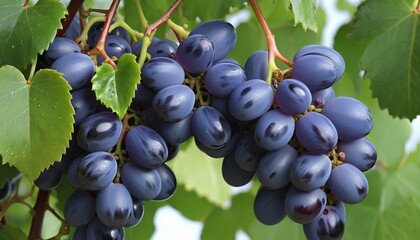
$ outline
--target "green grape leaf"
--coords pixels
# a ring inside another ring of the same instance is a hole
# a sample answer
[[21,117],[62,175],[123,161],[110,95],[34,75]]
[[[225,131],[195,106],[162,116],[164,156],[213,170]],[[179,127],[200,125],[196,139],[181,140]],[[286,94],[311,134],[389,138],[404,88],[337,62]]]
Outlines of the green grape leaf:
[[18,228],[13,227],[7,224],[4,226],[2,226],[0,233],[0,239],[5,240],[23,240],[27,239],[27,236]]
[[207,200],[203,197],[199,197],[196,192],[192,191],[187,191],[183,185],[178,184],[176,190],[174,194],[170,199],[165,202],[170,205],[182,213],[182,215],[192,220],[200,221],[206,218],[214,209],[214,205]]
[[69,140],[73,131],[73,118],[74,110],[70,102],[71,96],[69,92],[71,88],[61,75],[60,73],[52,70],[41,70],[36,73],[32,80],[27,82],[19,70],[11,66],[5,66],[0,69],[0,107],[0,153],[3,158],[3,164],[8,163],[14,166],[31,180],[35,179],[41,171],[50,165],[55,161],[61,159],[61,156],[65,151],[69,144]]
[[221,169],[222,162],[221,159],[213,159],[202,152],[196,147],[193,139],[190,139],[187,143],[183,144],[181,149],[176,158],[167,163],[169,165],[177,177],[177,182],[183,185],[187,191],[195,191],[200,197],[204,197],[210,202],[222,208],[231,197],[231,187],[225,183],[222,176]]
[[[367,175],[370,191],[367,197],[361,204],[353,205],[346,205],[347,213],[347,219],[344,239],[416,239],[420,234],[420,229],[413,226],[413,219],[417,219],[420,213],[420,190],[418,187],[418,181],[420,174],[420,166],[410,163],[400,165],[400,168],[394,171],[370,171]],[[416,160],[407,160],[408,163]]]
[[57,29],[61,27],[60,19],[64,17],[67,11],[64,5],[57,0],[40,0],[33,6],[24,6],[23,1],[17,0],[3,0],[0,3],[0,65],[10,64],[22,69],[35,60],[37,55],[43,52],[53,40]]
[[219,208],[215,208],[213,212],[204,220],[204,224],[201,239],[205,240],[220,239],[235,239],[236,231],[240,229],[247,230],[250,226],[253,220],[255,219],[252,206],[253,206],[254,196],[248,193],[240,193],[242,194],[235,195],[232,199],[232,203],[230,208],[225,210]]
[[305,31],[309,28],[311,30],[315,32],[317,32],[318,29],[316,20],[317,16],[316,15],[316,11],[317,5],[315,0],[291,0],[292,7],[295,17],[295,26],[300,23],[301,23],[303,28]]
[[136,87],[140,82],[140,70],[138,64],[137,65],[135,55],[131,54],[124,54],[118,61],[117,69],[115,71],[112,66],[108,64],[102,64],[102,66],[97,69],[96,73],[92,79],[92,89],[95,91],[97,99],[101,101],[105,106],[110,108],[122,119],[131,103],[132,99],[135,94]]
[[355,38],[372,39],[363,54],[361,61],[361,68],[366,71],[365,76],[372,80],[372,94],[379,99],[380,108],[388,108],[390,114],[395,117],[405,117],[411,119],[415,118],[420,112],[420,77],[418,69],[420,65],[420,14],[413,12],[415,6],[404,1],[384,0],[371,0],[362,4],[356,14],[355,28],[353,34]]

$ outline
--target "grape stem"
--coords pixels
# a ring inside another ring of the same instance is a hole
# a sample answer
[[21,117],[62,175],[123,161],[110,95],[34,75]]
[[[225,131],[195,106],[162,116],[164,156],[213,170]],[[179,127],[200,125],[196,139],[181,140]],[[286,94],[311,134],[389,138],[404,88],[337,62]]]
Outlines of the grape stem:
[[115,63],[111,60],[107,54],[104,49],[105,44],[112,21],[112,19],[114,16],[118,7],[120,0],[113,0],[113,1],[110,7],[106,12],[105,16],[105,20],[102,32],[96,45],[94,50],[92,52],[94,55],[99,54],[104,58],[104,62],[108,63],[114,67],[115,69],[116,67]]
[[60,37],[62,36],[70,25],[74,17],[78,11],[82,6],[84,2],[84,0],[71,0],[67,8],[68,13],[65,18],[61,20],[62,28],[57,31],[57,36]]
[[147,26],[145,32],[145,36],[149,36],[150,37],[155,30],[163,24],[167,22],[169,20],[170,16],[177,7],[181,4],[183,0],[176,0],[173,4],[162,17],[152,24]]
[[268,26],[266,21],[260,8],[257,2],[257,0],[249,0],[250,3],[256,17],[264,33],[266,39],[268,50],[268,69],[266,82],[271,85],[271,80],[273,72],[277,70],[278,69],[275,63],[274,59],[276,58],[287,65],[287,66],[292,67],[293,63],[283,56],[278,50],[275,42],[275,38]]
[[146,29],[148,25],[148,23],[147,19],[146,19],[142,8],[140,2],[140,0],[139,1],[135,1],[136,6],[140,20],[142,25],[144,29]]
[[413,13],[420,13],[420,0],[418,0],[417,5],[415,9],[414,11],[413,9]]
[[37,198],[35,205],[33,209],[33,215],[32,222],[28,239],[41,239],[41,234],[44,216],[45,216],[45,211],[47,210],[48,206],[49,196],[50,198],[51,191],[39,190]]

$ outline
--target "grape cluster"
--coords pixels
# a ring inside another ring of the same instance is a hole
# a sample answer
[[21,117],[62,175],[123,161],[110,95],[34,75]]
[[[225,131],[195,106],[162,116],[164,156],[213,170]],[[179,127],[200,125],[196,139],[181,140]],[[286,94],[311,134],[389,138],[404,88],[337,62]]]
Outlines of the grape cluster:
[[[147,49],[148,59],[141,69],[141,82],[138,86],[129,111],[128,126],[123,124],[114,114],[99,103],[91,89],[90,81],[95,71],[95,65],[104,64],[101,56],[94,60],[82,53],[79,46],[70,39],[81,32],[77,27],[70,27],[64,38],[57,37],[41,58],[41,65],[61,72],[72,88],[72,103],[75,110],[75,134],[62,160],[43,172],[35,182],[40,189],[48,190],[56,187],[66,172],[70,183],[76,190],[68,200],[64,212],[65,219],[76,228],[75,239],[124,239],[124,228],[138,224],[144,213],[143,201],[170,199],[176,188],[176,176],[165,163],[176,156],[182,144],[193,137],[197,148],[213,158],[223,158],[222,173],[224,180],[232,186],[244,186],[256,176],[261,184],[254,203],[254,212],[258,220],[267,225],[277,224],[287,216],[294,221],[301,224],[308,239],[340,239],[343,235],[346,218],[344,203],[353,204],[361,202],[368,194],[368,183],[363,173],[373,167],[376,161],[376,148],[365,138],[372,128],[371,114],[364,104],[352,98],[335,96],[332,86],[343,74],[345,66],[343,58],[335,50],[319,45],[306,46],[295,54],[293,67],[280,77],[275,74],[273,84],[267,84],[268,52],[261,50],[250,55],[243,69],[235,60],[226,58],[235,45],[237,36],[234,26],[222,20],[212,20],[198,24],[180,44],[155,38]],[[123,28],[115,28],[106,39],[105,51],[116,64],[123,53],[131,53],[139,57],[143,42],[129,43],[130,36]],[[104,23],[96,22],[89,30],[87,42],[92,46],[97,43]]]

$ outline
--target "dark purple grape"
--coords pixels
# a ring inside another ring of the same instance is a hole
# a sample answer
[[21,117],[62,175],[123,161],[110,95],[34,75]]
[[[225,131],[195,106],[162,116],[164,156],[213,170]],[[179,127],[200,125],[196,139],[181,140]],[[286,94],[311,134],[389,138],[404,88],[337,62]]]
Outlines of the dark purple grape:
[[323,107],[322,114],[326,116],[334,125],[337,130],[339,139],[345,141],[349,141],[358,139],[362,138],[368,134],[371,130],[373,126],[372,117],[371,113],[367,107],[361,102],[353,98],[347,97],[338,97],[331,100]]
[[89,223],[96,213],[95,209],[96,199],[95,194],[91,191],[74,191],[68,199],[65,205],[64,212],[64,217],[67,222],[72,226],[77,227],[81,227]]
[[168,122],[178,122],[184,119],[189,116],[194,106],[195,102],[195,95],[193,91],[188,86],[182,85],[174,85],[162,89],[155,95],[152,102],[154,111],[159,115],[159,117]]
[[222,98],[224,97],[228,97],[232,91],[246,81],[246,77],[243,70],[240,65],[229,63],[221,63],[212,66],[207,72],[204,79],[205,85],[207,90],[214,96]]
[[202,106],[194,111],[191,121],[193,133],[196,138],[203,144],[208,147],[212,147],[215,148],[220,147],[227,143],[231,136],[231,128],[228,121],[224,117],[223,115],[214,108],[210,106]]
[[339,142],[337,148],[338,152],[342,152],[345,154],[345,158],[344,162],[352,164],[358,168],[362,171],[366,171],[370,169],[375,165],[377,158],[377,152],[375,147],[370,141],[365,138],[361,138],[353,141],[347,142]]
[[87,232],[86,230],[87,239],[92,240],[124,240],[125,238],[124,228],[123,227],[117,228],[112,228],[107,226],[98,219],[98,217],[94,217],[91,222],[87,225]]
[[296,135],[301,145],[312,154],[324,154],[332,150],[336,145],[338,140],[337,131],[334,126],[329,119],[322,115],[316,112],[309,112],[298,119],[296,126]]
[[226,57],[228,54],[234,47],[236,43],[237,36],[236,35],[236,31],[233,25],[225,21],[221,20],[210,20],[201,23],[192,30],[189,36],[196,34],[200,34],[205,36],[209,38],[214,45],[215,54],[214,57],[214,61],[218,61]]
[[[114,60],[114,58],[119,59],[123,54],[127,53],[131,53],[131,47],[129,43],[124,39],[120,37],[116,36],[108,36],[105,43],[105,51],[110,58]],[[98,66],[102,64],[104,60],[102,56],[100,55],[99,55],[97,60],[98,62]],[[117,60],[113,62],[118,62],[118,60]]]
[[143,167],[148,168],[156,168],[162,165],[166,160],[168,156],[168,150],[166,144],[164,140],[157,132],[152,129],[148,127],[139,125],[131,129],[127,134],[125,138],[125,142],[128,154],[129,154],[131,162]]
[[81,183],[79,181],[77,175],[77,170],[78,166],[81,161],[85,156],[83,155],[84,156],[79,156],[73,159],[73,160],[69,166],[68,169],[67,173],[67,177],[69,182],[72,187],[79,190],[83,189],[83,187]]
[[227,155],[235,150],[236,145],[242,137],[244,132],[240,131],[233,131],[233,133],[231,137],[227,143],[221,147],[217,148],[211,148],[204,145],[195,138],[195,142],[197,147],[203,152],[207,154],[209,156],[215,158],[221,158],[227,156]]
[[48,66],[49,66],[56,60],[66,55],[73,53],[80,53],[81,51],[79,46],[72,40],[67,38],[61,37],[55,37],[53,41],[49,46],[47,51],[42,55],[41,60],[42,62]]
[[95,66],[91,58],[85,54],[79,53],[72,53],[64,56],[60,58],[53,62],[50,68],[59,72],[63,73],[63,77],[69,84],[73,90],[75,90],[83,87],[89,83],[93,75],[95,70]]
[[87,237],[87,226],[85,225],[86,226],[78,227],[77,227],[75,231],[73,236],[73,240],[88,240]]
[[96,99],[95,93],[89,88],[82,88],[71,92],[72,97],[71,102],[72,105],[75,111],[74,117],[75,121],[74,126],[77,128],[84,119],[98,111],[100,107],[100,104]]
[[345,203],[354,204],[361,202],[367,195],[369,190],[368,182],[365,176],[359,169],[352,165],[348,163],[344,163],[344,164],[336,166],[332,171],[329,179],[328,184],[332,193],[337,197],[337,199]]
[[133,209],[128,222],[123,226],[126,227],[133,227],[137,225],[141,221],[144,214],[144,205],[143,201],[132,197],[133,205]]
[[235,148],[234,153],[234,157],[237,164],[243,170],[251,172],[256,172],[258,164],[265,152],[265,150],[259,147],[256,143],[254,137],[255,134],[252,130],[239,139],[239,140]]
[[342,75],[343,75],[345,67],[345,63],[343,58],[342,57],[338,52],[333,49],[326,46],[320,45],[309,45],[300,49],[295,55],[293,59],[294,62],[298,61],[298,60],[304,56],[309,55],[318,55],[326,57],[330,59],[334,62],[340,79]]
[[246,171],[240,168],[236,163],[233,152],[224,157],[222,165],[222,175],[225,182],[231,186],[238,187],[243,186],[250,182],[254,176],[256,172],[252,172]]
[[294,79],[286,79],[281,81],[277,89],[276,94],[276,99],[278,105],[282,111],[289,115],[294,115],[299,114],[304,112],[308,109],[311,104],[312,100],[311,92],[306,85],[299,81]]
[[77,13],[74,17],[72,21],[63,35],[65,37],[69,39],[74,40],[81,35],[81,29],[79,17],[80,17],[78,13]]
[[160,192],[158,196],[153,199],[161,201],[169,199],[174,193],[176,189],[177,185],[177,183],[175,175],[173,172],[167,165],[164,164],[156,169],[158,172],[160,176],[162,183],[162,187]]
[[0,203],[1,203],[5,200],[11,196],[11,182],[9,180],[5,180],[3,187],[0,188]]
[[321,108],[328,102],[335,97],[334,89],[331,87],[328,88],[312,92],[312,105],[314,105],[316,107],[321,107]]
[[50,167],[49,169],[43,170],[36,180],[34,182],[37,187],[42,190],[51,190],[57,187],[60,183],[64,175],[64,172],[60,170],[53,167]]
[[176,51],[178,47],[178,45],[174,42],[169,40],[163,39],[164,40],[159,40],[152,43],[149,47],[147,51],[151,56],[152,59],[158,57],[176,58],[175,57]]
[[131,214],[132,216],[133,204],[132,199],[130,194],[124,185],[119,183],[111,183],[110,185],[98,192],[96,203],[96,212],[98,217],[103,223],[109,227],[116,227],[114,228],[123,227],[129,221]]
[[229,110],[229,98],[220,98],[212,96],[211,99],[210,106],[214,107],[217,110],[230,122],[237,122],[237,121],[231,114]]
[[279,150],[271,152],[267,152],[261,159],[258,165],[257,172],[257,176],[262,186],[263,186],[269,189],[278,189],[284,187],[290,183],[290,168],[291,166],[298,156],[298,152],[293,148],[288,145]]
[[178,154],[180,150],[181,146],[182,145],[168,145],[168,157],[166,161],[168,161],[174,159]]
[[179,63],[173,59],[161,57],[157,57],[149,61],[142,67],[141,72],[141,83],[148,88],[155,92],[157,92],[162,89],[169,86],[174,85],[181,85],[184,80],[185,74],[183,69]]
[[136,198],[147,201],[156,198],[159,194],[162,188],[162,181],[159,172],[155,169],[151,169],[140,167],[135,164],[128,162],[123,167],[121,173],[121,180],[131,194]]
[[321,217],[313,222],[303,225],[305,235],[308,240],[322,240],[326,239],[331,240],[338,240],[342,239],[344,233],[345,227],[345,220],[343,220],[337,208],[333,206],[326,206]]
[[140,83],[140,84],[137,85],[137,88],[135,92],[135,97],[133,98],[131,106],[135,109],[138,110],[144,110],[148,108],[152,105],[152,103],[155,93],[150,89],[144,86],[144,85]]
[[326,206],[327,198],[324,190],[318,189],[308,192],[303,191],[291,186],[288,191],[285,198],[285,210],[289,218],[297,223],[304,224],[310,223],[314,221],[320,217],[324,210]]
[[265,50],[258,50],[260,51],[255,51],[247,60],[244,67],[246,76],[248,80],[255,79],[261,79],[265,80],[267,78],[268,66],[268,52]]
[[280,189],[273,190],[262,187],[258,190],[254,203],[253,207],[256,218],[262,223],[266,225],[274,225],[280,222],[285,218],[286,214],[284,204],[286,194],[289,187],[287,186]]
[[308,192],[324,186],[328,179],[331,173],[332,166],[331,161],[326,155],[315,155],[305,154],[298,157],[293,163],[290,168],[290,179],[292,183],[295,187]]
[[[143,43],[142,41],[138,41],[134,43],[131,47],[132,53],[137,57],[137,61],[140,55],[141,51],[141,50]],[[156,42],[161,40],[155,37],[152,38],[152,42],[151,44],[155,43]]]
[[206,72],[212,65],[215,53],[213,44],[210,39],[204,36],[199,34],[191,35],[181,42],[177,50],[176,55],[177,62],[188,72],[195,74],[202,73]]
[[120,135],[122,131],[122,124],[118,117],[112,113],[108,112],[100,112],[95,114],[91,115],[82,121],[79,128],[77,138],[78,143],[80,147],[89,152],[100,151],[106,151],[111,148],[115,146],[119,139]]
[[229,99],[229,110],[232,115],[237,119],[243,121],[247,121],[256,119],[260,117],[269,110],[272,104],[274,95],[271,87],[264,81],[257,79],[249,80],[242,84],[231,92]]
[[330,58],[320,55],[304,55],[294,62],[292,73],[292,77],[304,83],[311,91],[315,91],[324,89],[332,86],[335,82],[339,80],[341,76],[340,76],[337,68],[334,62]]
[[258,121],[255,127],[254,133],[254,137],[257,144],[262,148],[269,151],[274,151],[282,148],[288,144],[292,137],[294,133],[295,127],[295,121],[293,117],[285,114],[279,110],[272,110],[265,113]]
[[79,182],[83,188],[93,191],[98,191],[106,187],[111,184],[116,175],[118,166],[116,161],[114,157],[110,154],[106,152],[94,152],[85,156],[80,162],[77,167],[77,177]]
[[152,124],[153,129],[158,132],[167,144],[178,145],[184,143],[192,136],[191,120],[192,112],[187,118],[186,118],[178,122],[167,122],[158,118],[156,115],[155,120],[155,124]]

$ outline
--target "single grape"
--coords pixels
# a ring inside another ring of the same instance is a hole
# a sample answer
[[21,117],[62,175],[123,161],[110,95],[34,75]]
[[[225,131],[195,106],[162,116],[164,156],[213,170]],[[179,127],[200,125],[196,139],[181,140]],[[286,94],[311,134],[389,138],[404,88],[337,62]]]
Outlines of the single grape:
[[[167,144],[178,145],[186,142],[192,135],[191,121],[192,113],[182,120],[178,122],[167,122],[161,119],[154,113],[155,117],[153,119],[147,120],[147,124],[150,124],[151,127],[160,134]],[[150,114],[149,114],[145,116],[150,116]],[[153,123],[149,123],[152,121]],[[153,110],[150,111],[154,112]]]
[[125,142],[128,154],[129,154],[131,162],[143,167],[148,168],[156,168],[162,165],[166,160],[168,156],[168,151],[167,146],[164,140],[157,132],[152,129],[148,127],[139,125],[131,129],[127,134],[125,138]]
[[88,240],[87,237],[87,226],[85,225],[86,226],[78,227],[77,227],[75,231],[73,236],[73,240]]
[[231,137],[227,143],[221,147],[216,148],[212,148],[208,147],[203,144],[196,138],[195,139],[196,146],[203,152],[207,154],[209,156],[215,158],[221,158],[226,156],[230,153],[234,151],[236,146],[239,141],[243,136],[243,132],[238,130],[239,131],[233,131],[233,133]]
[[59,58],[72,53],[80,53],[81,51],[79,46],[72,40],[67,38],[61,37],[55,37],[53,41],[49,46],[47,51],[41,56],[41,61],[48,66],[50,66],[55,60],[59,59]]
[[64,217],[67,222],[72,226],[77,227],[81,227],[89,223],[94,216],[96,212],[95,210],[96,198],[94,193],[90,191],[79,191],[75,190],[68,199],[65,205],[64,210]]
[[296,159],[293,163],[290,168],[290,179],[295,187],[308,192],[324,186],[328,179],[331,173],[332,166],[331,161],[326,155],[317,155],[303,154]]
[[312,154],[324,154],[332,150],[336,145],[338,140],[337,131],[334,126],[329,119],[322,115],[316,112],[308,112],[298,119],[296,126],[296,135],[301,145]]
[[295,55],[293,59],[294,62],[298,61],[298,60],[304,56],[309,55],[318,55],[322,56],[327,57],[332,60],[335,64],[340,79],[342,75],[343,75],[345,67],[345,63],[343,58],[342,57],[338,52],[333,49],[326,46],[320,45],[309,45],[300,49]]
[[252,172],[246,171],[240,168],[237,164],[234,158],[234,155],[235,154],[231,153],[224,157],[222,164],[222,175],[225,182],[231,186],[238,187],[243,186],[250,182],[254,176],[256,171]]
[[0,188],[0,203],[1,203],[5,200],[10,197],[11,193],[11,182],[9,180],[5,180],[4,184],[2,188]]
[[84,119],[98,111],[100,107],[100,104],[96,99],[95,93],[89,88],[82,88],[71,92],[72,97],[71,102],[72,105],[75,111],[74,117],[75,121],[74,126],[77,128]]
[[210,39],[204,36],[199,34],[193,35],[190,34],[185,40],[181,42],[177,50],[176,55],[177,62],[188,72],[195,74],[202,73],[206,72],[212,65],[215,53],[213,44]]
[[162,89],[154,96],[152,104],[155,111],[162,119],[168,122],[178,122],[184,119],[189,116],[194,106],[195,102],[195,95],[193,91],[188,86],[184,85],[174,85]]
[[260,51],[255,51],[247,60],[244,67],[246,76],[248,80],[255,79],[263,79],[265,80],[267,76],[268,62],[268,52],[265,50],[258,50]]
[[85,156],[80,162],[77,167],[77,177],[79,182],[83,188],[93,191],[98,191],[105,188],[112,182],[116,175],[118,166],[116,161],[114,157],[110,154],[106,152],[94,152]]
[[96,203],[96,212],[99,219],[107,226],[116,228],[124,226],[129,220],[132,213],[133,207],[133,203],[130,194],[124,185],[119,183],[111,183],[105,188],[99,191],[97,196]]
[[137,88],[135,92],[135,96],[132,101],[132,105],[131,106],[137,110],[144,110],[148,108],[152,105],[153,97],[154,99],[155,94],[152,90],[144,86],[145,85],[141,83],[137,85]]
[[207,72],[204,79],[205,85],[207,90],[214,96],[222,98],[224,97],[228,97],[231,92],[236,88],[246,81],[246,77],[243,69],[239,65],[230,63],[221,63],[212,66]]
[[337,199],[345,203],[354,204],[361,202],[367,195],[369,190],[368,182],[365,176],[359,169],[352,165],[348,163],[344,163],[344,164],[336,166],[332,171],[329,179],[328,184],[332,193],[337,197]]
[[162,183],[162,187],[160,192],[158,196],[153,199],[161,201],[169,199],[174,193],[176,189],[177,185],[177,183],[175,175],[171,169],[165,164],[164,164],[156,169],[158,172],[160,176]]
[[85,54],[79,53],[72,53],[64,56],[60,58],[53,62],[50,68],[59,72],[63,73],[63,77],[69,84],[73,90],[81,88],[87,85],[90,81],[93,75],[95,70],[95,66],[91,58]]
[[72,21],[67,29],[63,35],[65,37],[69,39],[74,40],[81,35],[81,29],[80,22],[79,18],[80,18],[79,14],[77,13],[74,17]]
[[256,143],[254,137],[254,132],[250,131],[240,138],[235,148],[234,153],[234,157],[237,164],[240,168],[246,171],[255,172],[257,169],[258,164],[261,158],[265,154],[265,150],[259,147]]
[[236,43],[237,36],[236,35],[236,31],[233,25],[225,21],[221,20],[212,20],[206,21],[201,23],[192,30],[189,36],[196,34],[200,34],[205,36],[210,39],[214,46],[214,61],[218,61],[226,57],[228,54],[234,47]]
[[307,224],[312,222],[319,218],[324,211],[326,206],[327,198],[324,190],[318,189],[308,192],[303,191],[291,186],[288,191],[285,198],[285,210],[290,219],[297,223],[303,224]]
[[316,106],[314,107],[319,107],[321,108],[325,106],[325,104],[335,97],[334,89],[331,87],[329,87],[324,89],[312,92],[312,105]]
[[127,162],[123,167],[121,173],[121,180],[131,194],[136,198],[147,201],[147,200],[151,200],[157,197],[161,191],[162,187],[162,181],[159,173],[156,169],[152,169],[144,168],[130,162]]
[[[131,47],[129,43],[124,39],[120,37],[116,36],[108,36],[105,43],[105,51],[110,58],[112,59],[114,58],[119,59],[123,54],[127,53],[131,53]],[[98,66],[102,64],[104,60],[102,56],[100,55],[99,55],[97,60],[98,62]],[[113,62],[118,62],[118,60],[117,60]]]
[[292,137],[294,133],[295,127],[295,121],[293,117],[284,113],[279,110],[272,110],[265,113],[258,121],[255,127],[254,134],[255,140],[259,147],[269,151],[274,151],[282,148],[288,144]]
[[273,190],[266,188],[262,187],[259,189],[255,198],[253,207],[256,218],[262,223],[266,225],[274,225],[280,222],[285,218],[286,214],[284,204],[286,194],[289,187],[287,186],[280,189]]
[[324,239],[333,240],[340,240],[344,234],[345,226],[345,220],[342,219],[338,209],[333,206],[326,206],[320,218],[310,223],[303,225],[305,235],[308,240],[320,240]]
[[338,152],[342,152],[345,154],[345,158],[344,162],[352,164],[358,168],[362,171],[366,171],[370,169],[375,165],[377,158],[377,152],[375,147],[370,141],[365,138],[361,138],[353,141],[347,142],[339,142],[337,149]]
[[133,205],[133,209],[128,222],[123,226],[126,227],[133,227],[137,225],[141,221],[144,214],[144,205],[143,201],[132,197]]
[[[104,23],[105,22],[95,22],[91,27],[88,32],[88,37],[87,41],[92,47],[96,45],[99,39],[103,29]],[[129,42],[130,38],[129,34],[125,29],[121,27],[117,27],[108,34],[108,36],[115,36],[123,38],[125,41]],[[111,21],[114,22],[114,21],[115,20]]]
[[166,162],[175,158],[178,154],[180,150],[181,146],[182,145],[168,145],[168,157],[166,161]]
[[261,159],[258,165],[257,172],[257,176],[262,186],[263,186],[269,189],[279,189],[286,186],[290,183],[290,168],[291,166],[298,156],[298,152],[293,148],[288,145],[276,151],[271,152],[267,152]]
[[195,110],[191,120],[193,133],[196,138],[203,144],[208,147],[212,147],[215,148],[220,147],[227,143],[231,136],[231,128],[228,121],[224,117],[223,115],[214,108],[210,106],[202,106]]
[[150,55],[152,59],[158,57],[176,58],[175,57],[176,51],[178,47],[178,45],[174,42],[169,40],[163,39],[162,40],[154,41],[149,47],[147,51]]
[[358,139],[362,138],[368,134],[371,130],[373,126],[372,117],[371,113],[367,107],[361,102],[353,98],[347,97],[336,97],[328,102],[323,108],[322,113],[324,115],[332,122],[337,130],[339,139],[345,141],[349,141]]
[[64,172],[60,170],[53,167],[50,167],[49,169],[43,170],[36,180],[34,182],[37,187],[42,190],[51,190],[57,187],[60,183],[64,175]]
[[292,77],[304,83],[311,91],[315,91],[324,89],[332,86],[335,82],[339,80],[341,76],[340,76],[336,66],[334,62],[330,58],[320,55],[304,55],[296,61],[294,63],[292,71]]
[[272,104],[274,95],[271,87],[264,81],[257,79],[249,80],[242,84],[231,92],[229,99],[229,110],[232,115],[237,119],[243,121],[247,121],[256,119],[260,117],[269,110]]
[[91,222],[87,225],[86,235],[88,240],[124,240],[125,238],[124,228],[123,227],[117,228],[112,228],[107,226],[103,223],[100,221],[98,217],[94,217]]
[[174,85],[181,85],[184,80],[185,74],[183,69],[179,63],[173,59],[161,57],[157,57],[149,61],[142,67],[141,72],[141,83],[146,87],[152,90],[152,91],[157,92],[162,89],[169,86]]
[[210,105],[210,106],[214,107],[217,110],[230,122],[233,123],[239,121],[232,116],[229,110],[229,98],[219,98],[214,96],[211,98]]
[[100,112],[95,114],[91,115],[82,121],[79,128],[77,138],[78,143],[80,147],[89,152],[100,151],[106,151],[111,148],[115,146],[119,139],[120,135],[122,131],[122,124],[118,117],[112,113],[108,112]]
[[79,182],[77,175],[77,170],[78,166],[81,161],[85,156],[86,155],[84,155],[74,158],[68,168],[67,175],[68,180],[71,186],[76,189],[79,190],[83,189],[83,185]]
[[289,115],[294,115],[302,113],[306,111],[309,107],[312,101],[312,96],[310,91],[307,86],[303,83],[297,80],[293,79],[286,79],[281,81],[277,88],[276,95],[276,99],[278,105],[282,111]]

